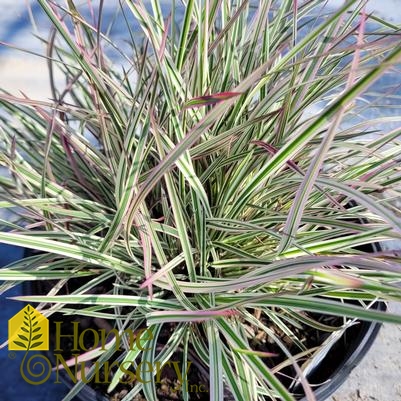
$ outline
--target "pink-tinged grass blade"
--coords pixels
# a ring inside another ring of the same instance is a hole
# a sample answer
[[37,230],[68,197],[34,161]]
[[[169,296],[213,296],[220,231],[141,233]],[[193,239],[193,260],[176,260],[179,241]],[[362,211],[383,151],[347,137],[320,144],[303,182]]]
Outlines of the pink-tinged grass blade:
[[184,256],[181,254],[166,264],[162,267],[155,273],[146,277],[146,280],[141,284],[139,288],[142,289],[151,286],[154,282],[162,277],[166,276],[171,270],[177,266],[177,265],[185,260]]
[[268,358],[276,357],[280,356],[276,353],[259,351],[244,349],[237,348],[233,348],[233,352],[234,351],[241,354],[252,355],[258,356],[264,358]]
[[152,312],[147,314],[147,321],[148,325],[155,324],[170,322],[194,322],[196,323],[203,322],[218,318],[236,316],[239,312],[233,309],[225,309],[223,310],[209,310],[187,311],[162,311]]
[[[259,140],[251,141],[251,143],[261,147],[271,154],[271,155],[275,155],[278,151],[279,150],[272,145],[265,142]],[[342,210],[346,210],[339,202],[330,195],[326,193],[326,191],[322,188],[316,184],[315,183],[316,188],[321,192],[335,205]],[[292,170],[303,176],[305,176],[305,172],[300,168],[298,166],[294,161],[290,159],[286,163]]]
[[[250,142],[264,149],[272,155],[276,154],[278,151],[278,149],[272,145],[267,143],[260,140],[254,140]],[[304,173],[293,160],[288,160],[286,163],[291,169],[298,173],[302,175],[304,175]]]
[[327,269],[326,268],[316,270],[315,274],[319,279],[319,281],[325,282],[329,284],[332,284],[348,288],[361,288],[364,284],[364,280],[357,277],[353,276],[334,268]]
[[[140,213],[137,213],[135,221],[139,229],[140,242],[143,250],[143,258],[145,278],[148,279],[151,273],[152,269],[151,261],[152,257],[152,244],[148,232],[147,225],[145,221]],[[152,283],[148,283],[146,286],[148,290],[149,297],[150,301],[153,297],[153,290]]]
[[92,349],[87,352],[84,353],[69,359],[64,363],[66,364],[61,364],[52,368],[53,371],[59,370],[63,370],[66,366],[68,367],[73,366],[77,366],[83,362],[88,362],[94,359],[99,357],[101,355],[107,350],[111,348],[116,340],[114,338],[108,343],[107,343],[105,347],[101,346]]
[[243,93],[239,92],[220,92],[222,93],[217,93],[215,94],[202,96],[194,98],[185,103],[184,108],[184,109],[204,107],[205,106],[213,105],[220,102],[239,96]]

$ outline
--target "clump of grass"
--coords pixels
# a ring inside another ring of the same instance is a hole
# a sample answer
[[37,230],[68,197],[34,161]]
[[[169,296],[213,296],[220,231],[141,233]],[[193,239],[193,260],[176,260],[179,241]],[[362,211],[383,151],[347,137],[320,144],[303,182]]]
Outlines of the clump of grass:
[[[359,246],[400,239],[401,215],[393,200],[400,195],[398,163],[400,128],[380,133],[378,127],[398,118],[370,118],[365,99],[372,84],[400,61],[401,51],[397,27],[365,13],[362,2],[352,1],[329,14],[318,0],[301,3],[290,1],[185,1],[182,19],[175,17],[175,0],[168,15],[163,15],[160,2],[129,1],[119,5],[131,50],[124,52],[102,28],[102,6],[85,5],[94,18],[85,18],[78,5],[37,0],[52,24],[47,54],[53,99],[45,102],[1,93],[1,164],[11,175],[2,178],[1,208],[18,207],[19,219],[13,222],[3,221],[0,241],[43,252],[1,270],[4,291],[23,280],[61,280],[52,294],[20,297],[31,302],[44,302],[49,311],[114,319],[118,329],[150,326],[156,341],[163,325],[173,322],[178,326],[162,352],[153,347],[136,355],[137,360],[166,362],[177,349],[193,350],[210,371],[210,399],[221,400],[228,391],[235,400],[296,399],[279,380],[282,367],[292,364],[309,400],[315,399],[305,377],[320,351],[303,347],[304,335],[296,327],[317,327],[311,313],[344,316],[342,331],[355,319],[401,323],[401,317],[369,308],[375,300],[400,300],[401,290],[393,284],[400,279],[399,256],[391,251],[364,252]],[[272,370],[265,362],[266,353],[251,347],[255,332],[261,332],[280,349],[286,361]],[[150,373],[148,382],[135,386],[124,401],[141,392],[149,399],[156,399],[156,385]],[[79,275],[85,283],[71,294],[61,296],[56,289]],[[297,352],[290,352],[271,326],[291,338]],[[106,294],[89,295],[91,291],[112,278],[114,283]],[[56,85],[54,71],[60,71],[66,82]],[[141,35],[132,31],[131,17],[140,25]],[[81,382],[70,392],[67,401],[83,386]],[[118,370],[109,390],[114,388],[122,372]],[[337,301],[354,298],[358,305]],[[120,59],[107,57],[112,51],[120,54]],[[79,310],[67,305],[84,305]],[[374,97],[368,105],[376,106]]]

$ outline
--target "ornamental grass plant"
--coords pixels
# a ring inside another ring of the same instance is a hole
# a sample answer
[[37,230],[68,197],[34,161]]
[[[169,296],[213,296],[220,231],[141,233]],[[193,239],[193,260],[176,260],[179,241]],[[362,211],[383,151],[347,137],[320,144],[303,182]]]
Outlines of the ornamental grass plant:
[[[376,301],[400,301],[401,257],[390,247],[377,247],[401,238],[400,195],[400,116],[385,117],[374,113],[390,99],[399,106],[397,90],[380,95],[371,85],[396,70],[401,59],[400,28],[366,12],[364,1],[350,1],[334,10],[319,0],[296,1],[190,0],[169,2],[132,0],[116,2],[115,19],[106,22],[103,17],[106,1],[92,2],[37,0],[51,24],[49,36],[43,39],[53,97],[47,102],[0,92],[0,164],[7,173],[1,177],[0,207],[12,210],[15,218],[1,222],[0,242],[33,250],[29,257],[0,270],[2,293],[22,282],[51,283],[47,291],[17,298],[35,304],[47,316],[95,318],[120,331],[148,328],[153,336],[145,350],[125,344],[120,352],[113,341],[105,350],[79,356],[88,360],[88,378],[95,376],[95,361],[167,363],[175,354],[185,361],[192,359],[207,371],[207,397],[181,389],[173,394],[182,401],[200,399],[245,401],[315,399],[308,375],[347,329],[364,321],[401,323],[401,317],[372,308]],[[141,372],[144,380],[133,380],[123,394],[116,391],[127,373],[116,368],[104,392],[112,400],[163,400],[163,386],[150,371]],[[124,42],[113,40],[115,21],[123,25]],[[86,384],[79,380],[64,400],[71,400]],[[309,337],[315,332],[321,333],[315,341]]]

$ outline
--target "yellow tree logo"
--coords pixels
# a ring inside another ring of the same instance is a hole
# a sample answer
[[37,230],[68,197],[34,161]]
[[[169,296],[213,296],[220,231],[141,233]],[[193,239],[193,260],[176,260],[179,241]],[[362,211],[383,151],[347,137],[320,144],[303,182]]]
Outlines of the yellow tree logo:
[[30,305],[28,305],[11,318],[8,323],[8,335],[9,333],[8,342],[8,349],[17,351],[18,350],[28,351],[33,350],[49,350],[49,323],[47,318]]
[[28,383],[35,385],[40,385],[47,381],[51,373],[51,362],[43,355],[35,353],[27,359],[29,351],[49,350],[49,322],[47,318],[30,305],[28,305],[11,318],[8,323],[8,349],[14,351],[20,350],[26,352],[20,366],[20,372],[23,379]]

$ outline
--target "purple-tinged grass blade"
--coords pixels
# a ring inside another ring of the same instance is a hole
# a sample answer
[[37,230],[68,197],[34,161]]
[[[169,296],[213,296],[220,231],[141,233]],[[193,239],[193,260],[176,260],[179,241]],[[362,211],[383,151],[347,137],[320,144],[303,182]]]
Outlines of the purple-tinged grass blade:
[[223,92],[219,93],[216,93],[211,95],[207,95],[194,98],[185,103],[184,108],[184,109],[197,108],[216,104],[217,103],[230,99],[234,97],[239,96],[243,93],[240,92]]

